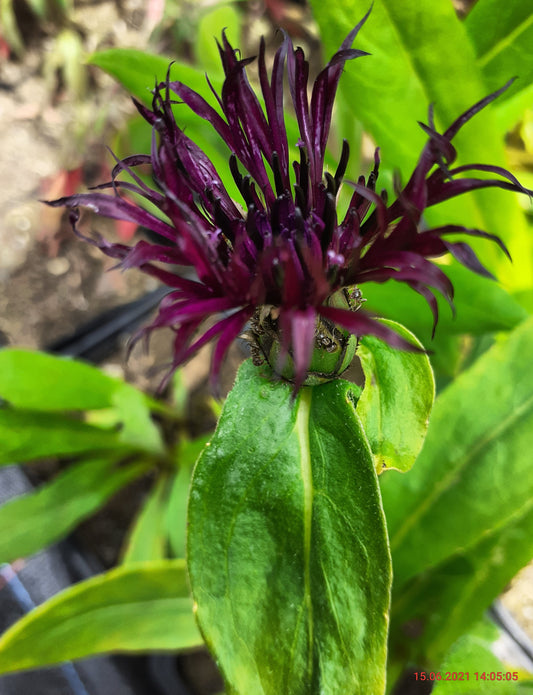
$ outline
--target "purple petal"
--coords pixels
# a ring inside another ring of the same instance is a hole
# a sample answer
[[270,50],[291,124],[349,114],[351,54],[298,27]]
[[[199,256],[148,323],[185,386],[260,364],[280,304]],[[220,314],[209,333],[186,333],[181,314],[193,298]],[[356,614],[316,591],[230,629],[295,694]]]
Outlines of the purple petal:
[[[320,182],[322,176],[322,172],[317,170],[315,162],[315,154],[313,146],[312,127],[307,94],[307,89],[309,70],[309,64],[305,59],[304,54],[301,48],[289,51],[287,61],[289,85],[292,99],[298,123],[301,137],[309,159],[309,166],[312,189]],[[313,194],[311,189],[311,198]]]
[[317,309],[318,313],[334,323],[339,325],[357,336],[368,335],[373,335],[386,342],[393,347],[404,350],[418,352],[424,352],[424,350],[405,339],[389,327],[368,315],[367,313],[361,310],[354,312],[347,310],[326,306],[322,306]]
[[230,346],[242,331],[245,324],[251,317],[254,311],[254,307],[245,307],[223,320],[217,324],[221,334],[215,346],[212,357],[210,375],[210,383],[212,390],[216,392],[219,376],[220,369],[225,355]]
[[[370,253],[364,256],[361,261],[362,270],[358,274],[356,281],[368,281],[383,282],[389,279],[418,282],[437,289],[446,297],[453,298],[453,286],[449,279],[439,268],[429,261],[415,253],[406,251],[399,251],[390,253],[384,253],[373,259],[368,258]],[[365,271],[365,265],[369,267]]]
[[453,242],[442,241],[448,250],[461,264],[480,275],[495,280],[495,276],[487,269],[483,266],[470,246],[463,242]]
[[294,311],[290,312],[291,338],[295,371],[294,380],[294,392],[296,393],[300,388],[305,380],[314,347],[314,342],[316,315],[315,310],[311,307],[301,311]]
[[[421,283],[413,282],[409,282],[408,285],[425,299],[429,306],[433,316],[432,339],[434,338],[439,316],[438,302],[433,292],[427,287]],[[449,304],[454,312],[454,306],[450,299]]]
[[63,207],[74,208],[79,206],[88,208],[94,212],[105,217],[133,222],[148,228],[171,240],[176,241],[176,231],[170,226],[148,212],[117,196],[110,196],[98,193],[77,194],[52,201],[41,201],[52,207]]
[[449,172],[452,175],[466,171],[484,171],[498,174],[515,184],[518,190],[523,193],[528,194],[531,198],[533,192],[525,188],[513,174],[502,167],[492,165],[476,164],[471,165],[464,165],[455,168]]
[[418,238],[422,239],[427,235],[436,235],[440,236],[453,233],[459,233],[482,238],[489,240],[497,244],[511,261],[512,261],[509,251],[505,244],[497,235],[491,234],[479,229],[473,228],[469,228],[459,225],[446,225],[446,226],[435,228],[419,233]]
[[452,123],[452,125],[444,132],[444,137],[451,140],[463,126],[470,119],[498,97],[512,85],[516,78],[512,78],[501,88],[479,101],[475,104]]
[[428,182],[428,194],[427,207],[431,206],[457,196],[471,191],[494,187],[521,193],[525,192],[529,195],[533,195],[533,191],[519,187],[514,184],[505,181],[493,179],[485,179],[465,178],[444,182],[439,181],[432,176]]
[[204,98],[187,86],[180,82],[177,81],[168,83],[171,90],[177,94],[192,111],[212,125],[221,137],[228,145],[231,149],[235,149],[232,147],[233,139],[232,132],[228,125],[218,113],[208,103]]
[[259,76],[271,134],[273,141],[273,149],[279,155],[283,184],[286,189],[290,189],[289,170],[289,160],[288,147],[283,108],[283,76],[284,66],[289,45],[289,37],[285,36],[282,44],[276,53],[272,73],[271,84],[269,84],[265,61],[265,46],[264,39],[261,40],[259,56]]
[[457,155],[456,149],[448,139],[432,128],[419,121],[418,124],[430,138],[430,142],[438,153],[442,153],[444,156],[448,164],[452,163],[456,159]]

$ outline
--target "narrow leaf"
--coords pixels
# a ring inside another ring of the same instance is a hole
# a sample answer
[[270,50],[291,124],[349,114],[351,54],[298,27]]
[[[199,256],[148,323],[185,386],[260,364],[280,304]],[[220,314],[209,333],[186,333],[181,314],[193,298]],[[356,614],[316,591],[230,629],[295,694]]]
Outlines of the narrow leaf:
[[[527,565],[533,555],[533,498],[505,527],[482,537],[476,545],[465,551],[459,551],[439,565],[413,578],[401,588],[394,590],[391,617],[391,649],[408,650],[412,660],[418,663],[439,663],[456,640],[470,629],[480,620],[487,609],[523,566]],[[419,629],[415,631],[405,631],[405,625],[418,625]]]
[[48,456],[68,456],[105,450],[132,450],[128,446],[120,442],[119,433],[113,430],[106,430],[63,415],[26,410],[17,410],[3,407],[0,411],[0,465],[34,460]]
[[146,470],[144,465],[131,465],[119,467],[116,461],[105,459],[87,460],[72,466],[36,491],[14,498],[0,507],[0,563],[27,556],[57,541],[66,535],[82,520],[97,511],[114,493]]
[[[357,405],[357,413],[360,417],[375,460],[376,471],[379,475],[384,468],[392,468],[405,472],[411,468],[422,446],[427,429],[435,392],[435,384],[432,370],[427,354],[396,350],[386,343],[372,336],[364,336],[360,341],[358,353],[365,375],[365,387]],[[404,337],[416,344],[420,345],[415,336],[399,324],[392,321],[382,321]]]
[[169,491],[169,480],[167,476],[161,475],[154,485],[143,505],[129,533],[122,560],[122,564],[130,564],[134,562],[163,560],[166,555],[166,535],[164,522]]
[[100,370],[86,363],[68,358],[58,357],[41,352],[15,348],[6,348],[0,351],[0,397],[16,407],[38,410],[54,411],[67,410],[90,410],[111,407],[113,395],[116,391],[127,386],[121,381],[111,377]]
[[271,374],[256,368],[248,361],[241,367],[235,387],[227,399],[216,433],[195,467],[189,502],[188,562],[200,627],[227,680],[231,692],[242,694],[287,695],[354,693],[383,694],[390,573],[386,535],[371,454],[356,417],[349,384],[338,380],[327,385],[303,388],[293,402],[291,385],[268,380]]
[[125,443],[156,454],[163,454],[164,446],[159,430],[152,419],[146,397],[142,392],[131,388],[124,388],[115,390],[113,398],[113,405],[117,410],[118,417],[121,427],[120,438]]
[[197,35],[194,45],[196,63],[200,65],[212,76],[223,74],[217,43],[220,39],[222,32],[226,31],[228,39],[232,45],[238,46],[240,42],[242,15],[233,4],[228,3],[211,8],[201,19],[198,26]]
[[171,552],[174,557],[185,557],[187,504],[193,466],[212,435],[211,434],[191,440],[182,440],[178,449],[177,459],[178,471],[173,477],[166,513],[166,526]]
[[[492,652],[492,645],[497,642],[499,635],[499,630],[490,624],[480,623],[469,634],[465,634],[456,641],[440,666],[439,672],[446,674],[468,673],[469,677],[462,680],[443,680],[438,681],[433,691],[437,695],[485,695],[489,693],[496,695],[516,695],[520,692],[518,683],[513,678],[513,673],[517,670],[504,663]],[[476,671],[479,675],[486,674],[486,678],[476,678]],[[502,678],[498,680],[496,674],[502,674]]]
[[482,537],[505,527],[530,501],[533,495],[533,478],[530,474],[531,452],[533,444],[533,372],[530,368],[530,357],[533,352],[533,318],[522,324],[510,334],[508,339],[499,342],[456,379],[436,400],[423,450],[409,476],[382,476],[382,491],[391,540],[395,572],[395,583],[398,588],[409,578],[476,544]]
[[[137,49],[115,48],[91,54],[88,63],[99,67],[107,72],[116,79],[132,94],[141,100],[147,105],[151,105],[152,97],[151,91],[155,82],[165,81],[170,64],[170,79],[182,81],[193,89],[202,93],[207,97],[210,93],[205,78],[204,71],[182,62],[177,61],[169,57],[151,54]],[[215,78],[213,84],[219,87],[222,83]]]
[[[115,417],[106,414],[106,419],[121,427],[120,438],[126,443],[160,454],[163,448],[159,433],[151,419],[148,398],[134,387],[121,380],[113,378],[89,364],[68,358],[58,357],[41,352],[19,349],[0,349],[0,398],[16,408],[48,412],[63,411],[116,409]],[[93,419],[100,417],[100,412]]]
[[499,0],[485,0],[476,3],[466,18],[464,24],[476,52],[478,66],[482,69],[485,81],[489,90],[493,91],[512,77],[519,77],[513,85],[502,97],[507,99],[529,86],[533,78],[533,16],[529,0],[515,0],[509,3],[503,3]]
[[144,563],[118,568],[79,583],[61,592],[32,611],[6,631],[0,639],[0,673],[26,670],[110,652],[171,651],[198,646],[202,641],[195,625],[188,589],[184,560],[175,560],[153,563]]

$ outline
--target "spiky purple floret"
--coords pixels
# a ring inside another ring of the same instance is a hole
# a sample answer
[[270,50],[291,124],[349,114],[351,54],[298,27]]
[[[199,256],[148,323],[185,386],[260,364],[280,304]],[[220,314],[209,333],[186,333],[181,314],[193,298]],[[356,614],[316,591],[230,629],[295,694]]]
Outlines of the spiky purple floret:
[[[450,225],[421,231],[421,219],[426,208],[469,191],[489,187],[525,192],[515,177],[500,167],[480,164],[450,168],[457,155],[451,141],[461,127],[509,85],[486,97],[460,116],[442,135],[435,130],[431,108],[428,125],[421,124],[429,139],[408,182],[391,205],[375,189],[379,168],[378,149],[372,173],[350,184],[354,192],[343,219],[338,219],[337,194],[346,170],[350,148],[345,140],[336,173],[324,172],[324,159],[335,94],[345,62],[367,54],[350,48],[368,13],[348,36],[315,81],[308,101],[308,64],[301,48],[295,48],[287,35],[276,53],[270,78],[266,69],[264,40],[260,42],[258,66],[264,109],[246,77],[246,67],[253,59],[240,59],[224,34],[219,49],[225,75],[221,95],[216,94],[218,111],[182,82],[168,80],[155,88],[151,110],[134,100],[138,110],[153,128],[151,155],[129,156],[115,165],[111,182],[97,188],[113,188],[113,195],[95,192],[49,201],[49,205],[71,207],[71,222],[77,234],[78,207],[87,207],[104,216],[136,222],[161,236],[161,244],[140,241],[133,246],[90,239],[124,268],[138,267],[174,289],[162,302],[158,316],[146,331],[165,326],[175,330],[174,370],[203,345],[216,338],[211,374],[216,380],[225,351],[260,305],[271,305],[278,309],[283,354],[290,350],[294,358],[297,386],[303,382],[311,358],[316,320],[321,316],[358,335],[373,334],[402,349],[413,348],[403,338],[363,311],[354,312],[326,305],[326,300],[339,289],[367,281],[382,282],[392,279],[406,283],[427,300],[437,323],[438,313],[435,290],[452,302],[454,289],[444,272],[429,260],[449,252],[461,263],[477,273],[490,276],[467,243],[448,241],[447,235],[458,232],[495,241],[507,253],[500,239],[479,229]],[[212,162],[177,125],[172,108],[174,95],[210,124],[231,150],[229,169],[245,204],[233,202]],[[300,161],[291,165],[284,116],[283,80],[286,71],[300,133]],[[138,194],[162,212],[161,218],[121,197],[121,191]],[[156,187],[150,188],[135,173],[135,166],[150,164]],[[193,267],[197,279],[185,278],[161,265]],[[498,178],[452,178],[467,171],[490,172]],[[202,323],[212,314],[219,318],[202,333]],[[123,170],[132,176],[134,183],[115,180]]]

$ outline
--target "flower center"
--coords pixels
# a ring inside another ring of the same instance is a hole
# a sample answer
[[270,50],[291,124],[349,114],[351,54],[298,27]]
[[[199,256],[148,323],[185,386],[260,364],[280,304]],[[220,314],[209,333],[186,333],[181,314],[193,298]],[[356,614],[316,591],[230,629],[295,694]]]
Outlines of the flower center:
[[[304,385],[315,385],[336,379],[350,366],[357,350],[358,338],[323,317],[317,317],[315,326],[313,355],[308,370]],[[292,349],[288,351],[285,361],[280,364],[281,344],[281,335],[279,323],[280,308],[272,305],[263,305],[257,309],[251,320],[249,332],[244,337],[250,345],[253,363],[257,366],[268,363],[277,375],[290,382],[294,382],[295,370]],[[332,295],[324,302],[328,306],[355,311],[359,308],[364,300],[359,288],[343,288]]]

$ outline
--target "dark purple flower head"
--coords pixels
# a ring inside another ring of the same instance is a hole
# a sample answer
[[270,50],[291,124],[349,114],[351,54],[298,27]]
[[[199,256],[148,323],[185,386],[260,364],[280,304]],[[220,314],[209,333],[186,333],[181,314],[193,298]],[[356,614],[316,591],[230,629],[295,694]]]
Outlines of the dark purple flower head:
[[[452,140],[462,125],[500,94],[501,89],[472,107],[440,135],[435,129],[430,110],[429,125],[421,125],[429,138],[411,178],[392,204],[375,190],[380,158],[376,149],[374,168],[368,177],[349,184],[353,192],[348,208],[342,215],[336,206],[350,152],[345,140],[336,172],[324,171],[324,159],[336,89],[346,61],[366,54],[350,46],[368,14],[353,30],[316,79],[308,99],[308,62],[286,35],[275,56],[271,76],[266,69],[264,40],[259,47],[258,66],[263,105],[247,80],[246,67],[253,59],[241,59],[224,35],[219,48],[225,74],[218,111],[183,83],[168,80],[155,88],[151,110],[135,101],[140,113],[153,128],[152,154],[127,157],[113,168],[113,181],[98,188],[113,187],[113,194],[95,192],[62,198],[48,204],[72,208],[71,218],[75,231],[79,206],[87,207],[102,215],[138,223],[162,238],[160,243],[139,242],[133,246],[94,240],[107,255],[119,259],[122,268],[137,267],[161,280],[173,290],[163,300],[156,319],[147,330],[168,326],[175,331],[174,369],[206,343],[216,338],[211,373],[216,378],[225,352],[250,319],[266,313],[280,340],[279,361],[289,355],[294,363],[296,389],[304,382],[321,326],[338,326],[356,335],[373,334],[400,348],[413,348],[404,339],[364,311],[335,300],[340,291],[368,281],[381,282],[391,279],[404,282],[427,299],[437,322],[436,290],[452,302],[453,288],[445,273],[428,259],[450,252],[457,260],[479,274],[490,275],[466,243],[448,241],[448,235],[460,232],[493,240],[507,253],[500,239],[483,231],[454,225],[422,230],[421,221],[425,208],[471,190],[492,186],[519,192],[524,190],[514,176],[499,167],[478,164],[451,168],[456,155]],[[176,97],[211,125],[230,148],[229,170],[243,199],[233,202],[212,162],[178,126],[172,108]],[[284,115],[284,76],[286,72],[299,130],[299,161],[291,164]],[[139,194],[161,212],[158,216],[122,198],[122,191]],[[155,186],[149,188],[133,170],[143,164],[151,165]],[[490,172],[496,178],[453,178],[468,171]],[[194,268],[194,279],[177,274],[175,265]],[[116,181],[122,171],[128,172],[136,183]],[[217,320],[206,330],[202,323],[213,314]]]

